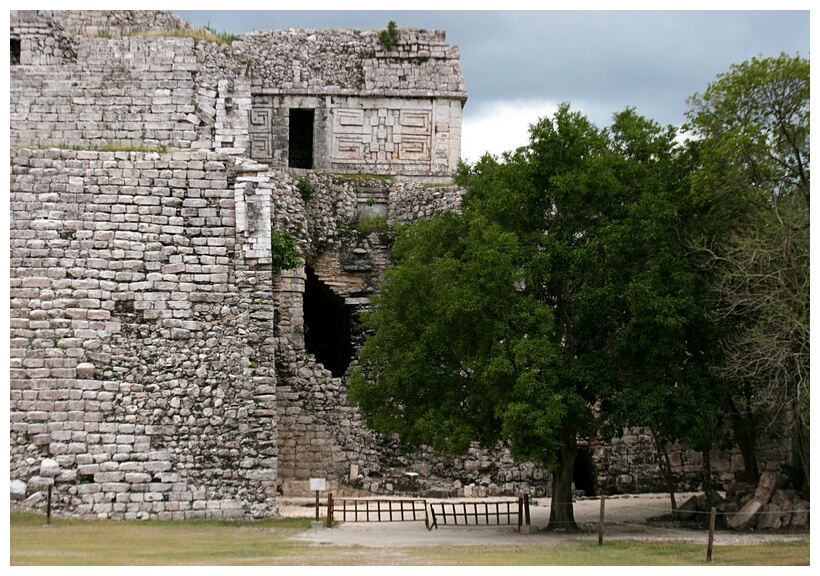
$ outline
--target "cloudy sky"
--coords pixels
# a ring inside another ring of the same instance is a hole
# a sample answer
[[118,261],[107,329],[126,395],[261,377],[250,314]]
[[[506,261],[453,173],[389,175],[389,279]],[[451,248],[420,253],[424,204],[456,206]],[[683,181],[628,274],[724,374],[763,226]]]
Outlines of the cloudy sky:
[[[632,105],[641,114],[664,124],[682,125],[688,96],[701,91],[721,73],[728,71],[731,65],[758,56],[775,56],[783,52],[809,57],[810,39],[810,14],[808,10],[717,10],[651,11],[629,10],[534,11],[360,10],[343,11],[315,10],[299,11],[174,11],[199,26],[208,24],[219,31],[235,33],[278,28],[340,28],[383,29],[391,19],[402,27],[446,30],[448,43],[458,45],[469,98],[464,110],[462,156],[474,161],[486,151],[497,154],[527,143],[527,125],[552,113],[560,102],[568,102],[602,128],[609,125],[612,114]],[[806,7],[808,3],[785,0],[775,5],[780,8]],[[730,7],[741,4],[714,1],[700,7]],[[298,5],[308,7],[314,3],[306,1]]]

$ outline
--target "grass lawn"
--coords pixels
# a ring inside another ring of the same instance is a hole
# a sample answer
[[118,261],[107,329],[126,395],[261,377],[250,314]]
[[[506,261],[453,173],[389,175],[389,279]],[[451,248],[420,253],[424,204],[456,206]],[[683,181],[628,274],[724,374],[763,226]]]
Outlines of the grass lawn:
[[[53,518],[51,525],[46,525],[44,515],[12,513],[10,520],[10,565],[302,565],[307,566],[362,565],[636,565],[705,565],[706,546],[672,542],[612,541],[599,548],[597,542],[581,541],[568,536],[566,541],[556,546],[547,547],[530,544],[515,546],[446,546],[382,549],[357,547],[317,546],[289,538],[310,528],[311,518],[267,520],[252,522],[215,521],[190,521],[186,522],[74,520]],[[810,565],[810,544],[808,540],[798,543],[777,542],[750,546],[716,546],[713,552],[712,565]]]

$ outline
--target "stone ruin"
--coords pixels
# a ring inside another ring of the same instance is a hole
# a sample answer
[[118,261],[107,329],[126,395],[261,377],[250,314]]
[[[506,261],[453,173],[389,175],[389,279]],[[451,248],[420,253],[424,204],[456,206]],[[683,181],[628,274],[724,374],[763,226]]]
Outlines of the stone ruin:
[[[12,11],[10,85],[10,469],[13,499],[40,506],[50,485],[56,511],[87,516],[126,519],[240,518],[276,515],[279,496],[307,494],[309,477],[325,477],[334,493],[425,493],[445,496],[544,495],[550,473],[528,463],[516,463],[502,446],[493,452],[475,447],[463,457],[438,457],[426,449],[410,455],[365,427],[357,410],[346,401],[346,373],[364,336],[359,315],[369,308],[389,259],[389,226],[459,208],[462,191],[450,182],[460,156],[462,110],[467,98],[457,47],[447,44],[444,32],[400,29],[397,43],[384,47],[377,31],[292,30],[252,32],[223,43],[198,37],[192,25],[166,11]],[[621,441],[584,443],[575,475],[579,493],[661,490],[648,437],[634,430]],[[304,266],[278,271],[271,243],[285,231],[296,238]],[[673,452],[682,481],[698,484],[701,468],[697,453]],[[715,453],[711,463],[723,482],[732,479],[740,461],[735,453]],[[782,450],[760,458],[775,470],[783,460]]]

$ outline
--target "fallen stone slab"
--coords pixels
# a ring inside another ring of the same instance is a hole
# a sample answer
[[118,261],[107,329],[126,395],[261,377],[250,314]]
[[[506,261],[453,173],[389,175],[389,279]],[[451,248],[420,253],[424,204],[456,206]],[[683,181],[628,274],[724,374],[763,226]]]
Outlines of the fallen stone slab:
[[763,506],[757,515],[757,523],[756,525],[759,530],[775,530],[781,527],[781,511],[780,507],[772,503]]
[[678,507],[676,515],[678,520],[685,521],[693,520],[695,517],[698,510],[698,496],[692,496],[681,505]]
[[755,522],[757,513],[763,508],[764,504],[756,499],[752,499],[745,504],[740,510],[740,511],[729,519],[727,523],[730,528],[737,530],[744,530],[752,526]]

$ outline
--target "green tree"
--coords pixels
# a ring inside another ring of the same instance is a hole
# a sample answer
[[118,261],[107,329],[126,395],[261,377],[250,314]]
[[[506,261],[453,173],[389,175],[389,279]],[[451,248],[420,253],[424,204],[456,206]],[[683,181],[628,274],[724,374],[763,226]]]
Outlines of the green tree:
[[359,358],[363,370],[353,371],[349,397],[359,405],[371,426],[383,432],[398,432],[405,443],[430,445],[440,452],[464,452],[474,439],[490,446],[501,437],[502,410],[511,401],[515,380],[532,381],[529,373],[550,362],[553,354],[547,338],[552,324],[551,311],[517,288],[522,280],[520,251],[515,237],[477,215],[458,216],[448,212],[399,231],[392,251],[397,264],[387,270],[375,311],[364,318],[372,332]]
[[[702,451],[707,464],[712,446],[719,437],[719,422],[727,400],[725,383],[710,370],[720,358],[717,342],[722,330],[713,312],[707,280],[688,244],[691,238],[700,234],[701,219],[687,192],[693,159],[690,153],[676,144],[676,131],[671,127],[663,128],[628,111],[616,116],[612,129],[613,146],[619,152],[613,170],[623,189],[621,196],[624,212],[607,226],[602,242],[610,247],[605,266],[610,270],[607,287],[619,296],[612,309],[623,324],[614,333],[614,346],[618,358],[619,382],[610,411],[610,433],[617,433],[627,425],[649,428],[657,452],[659,467],[667,483],[674,511],[676,482],[667,448],[672,442],[683,442],[691,448]],[[709,493],[711,476],[707,466],[704,481]]]
[[[553,472],[550,528],[575,528],[571,491],[578,436],[594,436],[610,415],[624,414],[619,424],[633,424],[639,419],[617,408],[651,388],[658,399],[680,387],[689,395],[673,393],[674,398],[697,398],[701,360],[692,356],[707,347],[703,341],[709,319],[700,305],[701,286],[682,263],[682,244],[676,233],[687,163],[675,145],[673,129],[660,127],[628,110],[616,116],[611,130],[601,130],[564,104],[556,114],[531,126],[529,145],[498,159],[486,155],[473,166],[461,166],[456,179],[466,187],[462,216],[448,214],[403,230],[395,246],[396,265],[388,271],[377,309],[366,319],[375,334],[367,340],[361,355],[361,369],[352,379],[350,394],[372,426],[383,432],[398,432],[406,442],[431,444],[441,450],[463,450],[474,438],[489,444],[499,438],[509,441],[514,456],[547,465]],[[681,428],[661,430],[677,437]],[[691,405],[680,400],[668,409]]]
[[808,60],[783,54],[773,58],[755,58],[731,68],[704,91],[689,98],[688,127],[699,154],[700,168],[692,178],[692,193],[709,222],[701,246],[709,255],[715,290],[722,316],[731,328],[723,341],[725,359],[720,368],[721,375],[737,384],[733,399],[736,436],[743,446],[748,476],[757,476],[754,445],[757,434],[755,419],[765,416],[764,424],[782,419],[785,414],[791,419],[796,451],[807,480],[809,475],[809,327],[810,65]]

